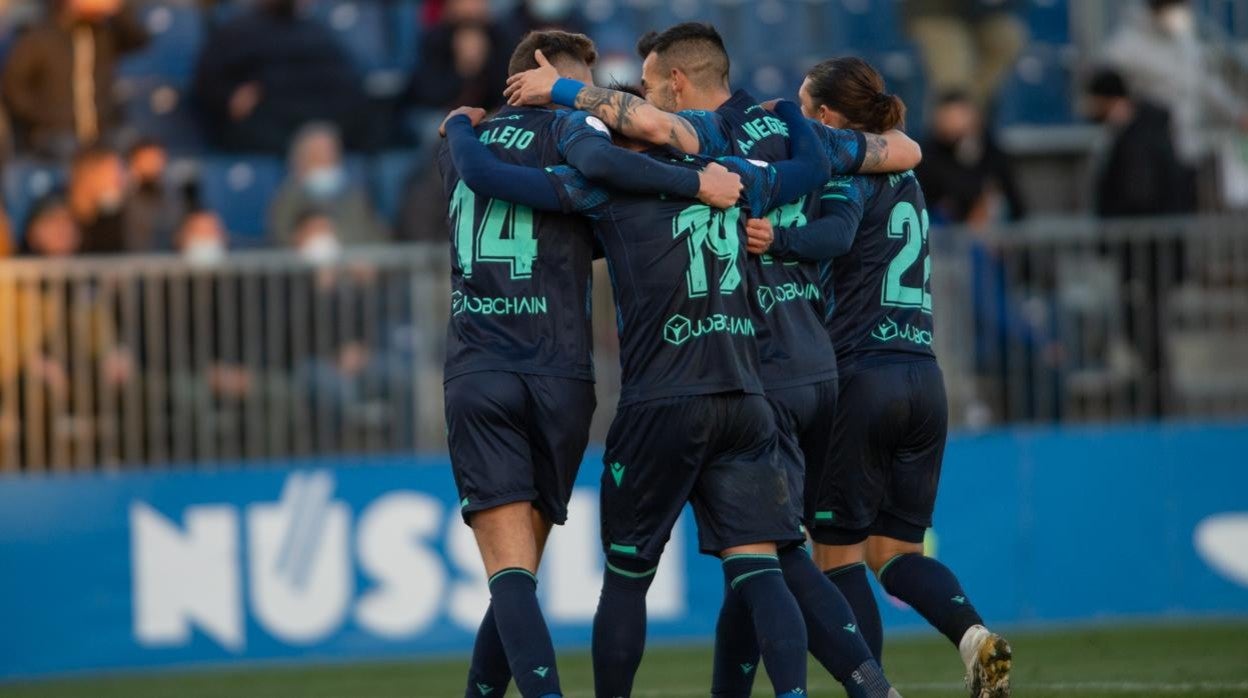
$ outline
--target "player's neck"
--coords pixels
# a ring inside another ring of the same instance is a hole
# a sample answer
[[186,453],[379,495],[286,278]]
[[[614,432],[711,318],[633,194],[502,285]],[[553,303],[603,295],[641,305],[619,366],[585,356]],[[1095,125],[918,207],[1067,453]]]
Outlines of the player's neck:
[[709,91],[688,93],[686,103],[682,105],[682,109],[706,111],[713,111],[724,105],[731,97],[731,92],[725,89],[717,89]]

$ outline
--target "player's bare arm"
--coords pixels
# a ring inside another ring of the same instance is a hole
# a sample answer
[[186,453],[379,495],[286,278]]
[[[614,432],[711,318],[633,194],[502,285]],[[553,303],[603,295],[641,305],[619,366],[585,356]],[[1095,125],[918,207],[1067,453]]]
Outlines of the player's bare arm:
[[[668,145],[687,153],[698,153],[700,144],[694,128],[682,117],[662,111],[645,100],[627,93],[591,86],[583,86],[577,94],[573,107],[591,113],[606,123],[608,127],[633,139],[658,145]],[[512,106],[543,106],[551,103],[553,90],[560,77],[557,70],[539,50],[534,55],[540,67],[510,76],[504,95]]]
[[882,134],[865,134],[866,150],[862,166],[859,171],[866,174],[876,174],[907,171],[919,165],[922,159],[922,151],[918,143],[899,130],[893,130]]

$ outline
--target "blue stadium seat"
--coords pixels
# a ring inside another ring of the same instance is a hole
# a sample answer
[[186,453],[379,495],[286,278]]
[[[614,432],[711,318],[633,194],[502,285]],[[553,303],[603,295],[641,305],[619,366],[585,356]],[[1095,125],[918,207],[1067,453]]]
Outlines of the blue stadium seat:
[[153,3],[141,9],[141,17],[151,36],[151,41],[142,51],[125,57],[120,64],[120,73],[124,76],[152,77],[157,76],[181,85],[189,81],[205,32],[201,11],[193,6],[167,3]]
[[188,102],[186,90],[157,78],[141,79],[124,79],[119,84],[127,126],[140,136],[157,140],[176,153],[199,152],[207,146],[195,114]]
[[64,186],[68,175],[66,166],[19,159],[6,164],[3,173],[3,194],[5,209],[17,238],[23,235],[27,217],[33,205],[43,196]]
[[384,152],[374,157],[371,163],[369,181],[372,198],[383,217],[393,222],[398,215],[405,186],[409,178],[416,168],[427,164],[429,160],[429,149]]
[[1072,93],[1074,56],[1072,47],[1053,46],[1036,42],[1029,45],[1000,93],[998,120],[999,125],[1024,123],[1029,124],[1055,124],[1068,123],[1074,120]]
[[1051,44],[1063,45],[1070,43],[1070,31],[1069,8],[1067,0],[1031,0],[1026,15],[1026,20],[1033,40]]
[[374,0],[319,0],[314,5],[314,15],[329,26],[360,70],[370,71],[393,67],[391,24],[386,8]]
[[389,13],[389,21],[395,42],[391,49],[391,63],[398,69],[409,71],[416,67],[420,56],[420,42],[423,31],[420,3],[411,0],[401,0],[392,4]]
[[899,3],[903,0],[837,0],[828,4],[831,9],[825,16],[825,26],[830,33],[836,32],[845,43],[844,50],[855,49],[861,51],[895,50],[906,46],[908,42],[905,35]]
[[199,182],[203,205],[218,211],[231,235],[231,244],[240,247],[251,247],[263,245],[267,238],[268,206],[280,184],[284,173],[283,162],[275,157],[251,156],[211,156],[200,161]]

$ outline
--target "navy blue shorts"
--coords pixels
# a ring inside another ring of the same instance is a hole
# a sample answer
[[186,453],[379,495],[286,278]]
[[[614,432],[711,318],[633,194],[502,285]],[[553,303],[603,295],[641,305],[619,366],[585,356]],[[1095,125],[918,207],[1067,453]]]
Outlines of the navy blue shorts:
[[567,505],[587,445],[589,429],[596,402],[593,383],[584,380],[496,371],[464,374],[445,382],[445,406],[449,452],[465,523],[472,513],[520,501],[529,501],[552,522],[562,525],[567,519]]
[[814,486],[813,496],[815,507],[810,536],[817,542],[832,545],[850,545],[875,535],[921,544],[932,519],[946,439],[948,410],[942,372],[935,360],[925,359],[873,366],[841,377],[840,402],[833,425],[831,456],[822,472],[811,466],[807,472],[808,482]]
[[839,380],[833,379],[817,383],[768,391],[767,396],[774,412],[778,435],[778,458],[786,472],[795,510],[807,527],[811,526],[816,514],[814,491],[805,487],[807,469],[822,472],[830,456],[832,435],[839,390]]
[[657,563],[686,502],[691,502],[698,525],[700,550],[708,554],[718,554],[729,547],[766,542],[782,543],[803,538],[790,499],[785,474],[776,459],[777,436],[771,410],[764,396],[737,393],[658,399],[621,407],[607,437],[601,495],[602,540],[605,551]]

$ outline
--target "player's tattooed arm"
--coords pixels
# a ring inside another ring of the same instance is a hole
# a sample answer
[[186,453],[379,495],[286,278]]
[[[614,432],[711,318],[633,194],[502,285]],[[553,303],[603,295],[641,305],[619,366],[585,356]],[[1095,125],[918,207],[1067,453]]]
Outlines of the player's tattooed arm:
[[893,130],[882,135],[876,134],[865,134],[865,153],[860,172],[874,174],[906,171],[916,167],[922,160],[921,146],[899,130]]
[[686,119],[678,115],[662,111],[643,99],[628,93],[592,86],[585,86],[577,94],[574,107],[599,117],[610,128],[634,139],[658,145],[667,145],[687,153],[699,153],[700,144],[697,132]]

